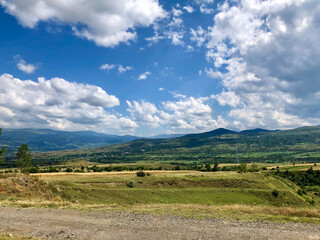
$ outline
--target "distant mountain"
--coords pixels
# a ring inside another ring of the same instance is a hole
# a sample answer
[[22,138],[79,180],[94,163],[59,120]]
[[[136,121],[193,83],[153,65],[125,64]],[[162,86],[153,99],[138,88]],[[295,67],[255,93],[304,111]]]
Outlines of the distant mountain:
[[47,129],[2,129],[2,134],[0,140],[1,145],[5,145],[9,147],[9,153],[15,151],[22,144],[27,143],[31,151],[36,152],[56,151],[61,150],[71,149],[88,148],[97,147],[127,142],[138,139],[138,137],[128,135],[124,136],[111,135],[93,132],[94,131],[77,131],[73,132],[65,131],[59,131]]
[[270,132],[274,132],[277,130],[270,130],[258,128],[254,129],[246,130],[244,130],[239,133],[244,134],[257,134]]
[[212,131],[202,133],[194,134],[189,134],[182,137],[185,138],[207,138],[221,135],[228,134],[232,134],[237,133],[237,132],[223,128],[219,128]]
[[114,145],[88,149],[82,149],[50,153],[44,153],[36,157],[41,162],[58,162],[64,159],[85,158],[95,162],[116,163],[146,161],[175,162],[174,161],[211,163],[217,161],[221,163],[226,162],[236,162],[240,161],[253,162],[268,162],[273,163],[287,161],[297,161],[320,162],[320,127],[301,127],[301,128],[286,130],[278,130],[254,129],[237,132],[227,129],[221,128],[208,132],[196,134],[189,134],[175,138],[155,139],[138,139],[128,142]]
[[167,139],[171,138],[175,138],[184,136],[187,134],[160,134],[162,135],[158,135],[151,137],[147,137],[147,139],[162,139],[169,138]]

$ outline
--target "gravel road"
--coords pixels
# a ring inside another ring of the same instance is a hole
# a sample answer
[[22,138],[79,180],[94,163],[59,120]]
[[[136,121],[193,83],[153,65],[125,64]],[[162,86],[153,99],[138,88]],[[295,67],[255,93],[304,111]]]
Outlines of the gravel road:
[[6,207],[0,207],[0,226],[1,232],[37,237],[48,239],[77,239],[81,240],[88,239],[102,240],[111,239],[125,239],[125,240],[138,239],[230,239],[234,240],[239,239],[303,239],[320,239],[320,225],[293,223],[288,223],[284,224],[265,222],[253,222],[245,223],[238,221],[228,221],[213,219],[198,220],[173,216],[157,216],[145,214],[138,214],[122,212],[98,212],[98,211],[87,213],[70,210],[44,209],[29,209]]

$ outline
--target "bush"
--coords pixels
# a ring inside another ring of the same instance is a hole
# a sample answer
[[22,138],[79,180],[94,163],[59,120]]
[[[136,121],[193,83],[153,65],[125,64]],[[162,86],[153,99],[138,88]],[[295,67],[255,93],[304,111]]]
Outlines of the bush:
[[29,173],[39,173],[40,171],[41,170],[37,167],[31,167],[33,168],[29,168]]
[[142,171],[139,171],[135,174],[139,177],[145,177],[146,175],[146,173]]
[[151,172],[150,174],[148,171],[147,176],[151,176]]
[[276,189],[275,188],[272,192],[272,195],[277,198],[279,194],[279,191]]
[[127,186],[131,188],[134,188],[135,186],[135,181],[134,180],[130,180],[127,182]]
[[73,169],[72,168],[68,168],[64,171],[67,172],[73,172]]

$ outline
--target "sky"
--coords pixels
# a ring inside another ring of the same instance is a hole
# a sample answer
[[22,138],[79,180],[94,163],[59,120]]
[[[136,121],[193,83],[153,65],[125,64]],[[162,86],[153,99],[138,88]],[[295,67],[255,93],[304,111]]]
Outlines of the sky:
[[88,130],[110,134],[148,136],[163,134],[206,132],[221,127],[236,130],[259,128],[274,129],[285,129],[320,124],[320,0],[314,0],[146,0],[67,0],[0,0],[0,128],[46,128],[69,131]]

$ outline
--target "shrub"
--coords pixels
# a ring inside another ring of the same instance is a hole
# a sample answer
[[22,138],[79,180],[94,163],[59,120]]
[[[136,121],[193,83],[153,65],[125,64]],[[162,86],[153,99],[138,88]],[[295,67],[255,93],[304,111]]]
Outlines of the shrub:
[[29,173],[39,173],[40,171],[41,170],[37,167],[31,167],[33,168],[29,168]]
[[73,172],[73,169],[72,168],[68,168],[64,171],[67,172]]
[[139,171],[135,174],[139,177],[145,177],[146,175],[146,173],[142,171]]
[[147,176],[151,176],[151,172],[150,174],[148,171]]
[[277,198],[279,194],[279,191],[276,189],[275,188],[272,192],[272,195]]
[[135,186],[135,181],[134,180],[130,180],[127,182],[127,186],[131,188],[134,188]]
[[238,172],[240,173],[249,171],[247,169],[247,164],[243,162],[238,166]]

